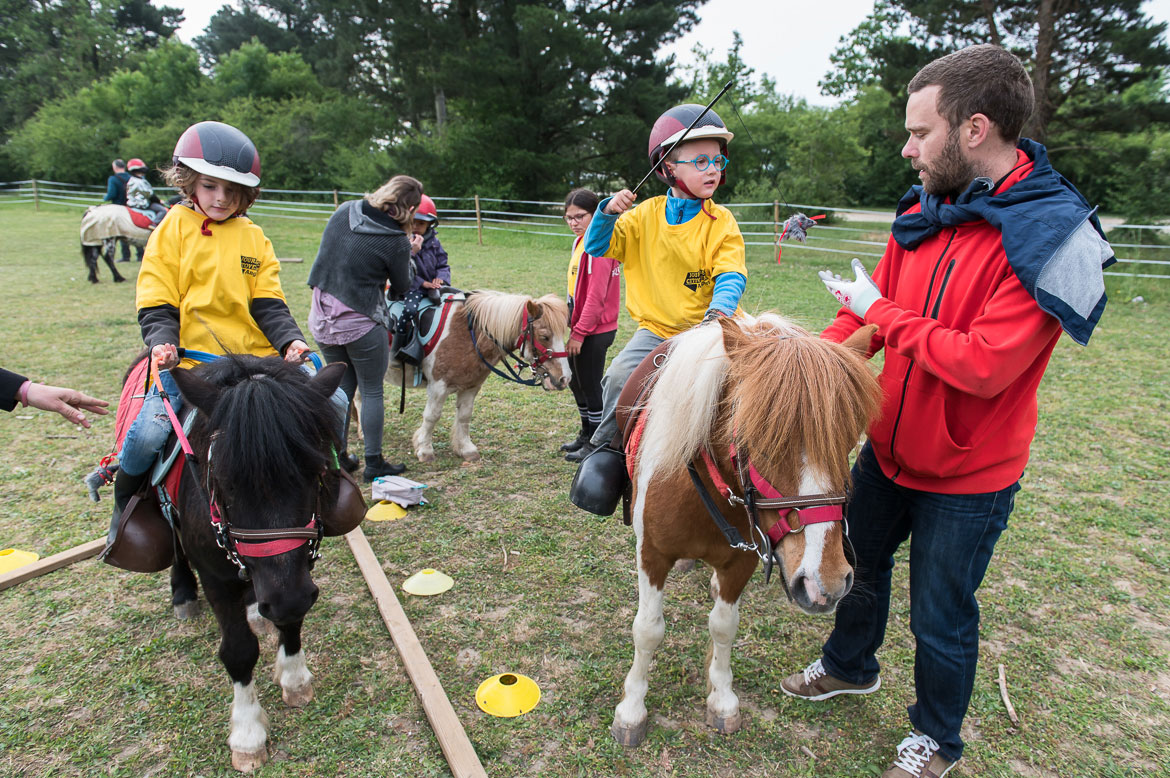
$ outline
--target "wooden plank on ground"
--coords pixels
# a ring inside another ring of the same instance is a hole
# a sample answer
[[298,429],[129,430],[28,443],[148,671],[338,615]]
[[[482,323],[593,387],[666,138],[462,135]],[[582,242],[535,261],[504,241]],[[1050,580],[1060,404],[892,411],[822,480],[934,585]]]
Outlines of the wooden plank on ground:
[[105,547],[106,539],[102,538],[53,555],[0,575],[0,591],[30,579],[93,556],[97,554]]
[[347,540],[423,706],[428,719],[455,778],[488,778],[486,773],[418,639],[362,529],[359,525],[345,536]]

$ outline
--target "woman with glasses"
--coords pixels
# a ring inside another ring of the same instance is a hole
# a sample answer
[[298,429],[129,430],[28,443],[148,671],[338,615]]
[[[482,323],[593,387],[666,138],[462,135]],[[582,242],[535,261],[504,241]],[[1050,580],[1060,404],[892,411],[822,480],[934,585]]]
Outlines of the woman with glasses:
[[579,187],[568,194],[565,201],[564,219],[576,237],[568,269],[568,285],[571,335],[566,343],[571,372],[570,386],[581,418],[581,430],[575,439],[561,446],[561,450],[569,453],[576,452],[590,439],[602,417],[603,407],[601,381],[605,368],[607,351],[615,338],[620,300],[620,265],[613,259],[591,256],[584,251],[584,235],[599,202],[597,194]]

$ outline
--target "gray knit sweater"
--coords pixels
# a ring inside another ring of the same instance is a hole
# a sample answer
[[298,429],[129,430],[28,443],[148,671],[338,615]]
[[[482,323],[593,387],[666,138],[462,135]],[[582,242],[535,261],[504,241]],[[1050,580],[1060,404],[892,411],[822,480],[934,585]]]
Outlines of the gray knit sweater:
[[361,199],[341,204],[327,223],[319,250],[309,275],[308,285],[328,293],[346,305],[383,326],[388,328],[388,314],[384,292],[386,281],[390,282],[392,295],[401,296],[409,290],[415,272],[411,262],[409,240],[401,227]]

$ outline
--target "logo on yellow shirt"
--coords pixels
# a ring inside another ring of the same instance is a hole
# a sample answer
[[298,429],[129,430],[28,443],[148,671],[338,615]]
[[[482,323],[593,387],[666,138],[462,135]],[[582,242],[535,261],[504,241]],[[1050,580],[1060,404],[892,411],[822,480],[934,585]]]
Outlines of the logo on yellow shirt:
[[700,287],[706,286],[711,282],[711,278],[706,270],[687,272],[683,285],[692,291],[696,291]]
[[253,277],[257,276],[260,265],[259,259],[252,257],[241,255],[241,267],[242,273]]

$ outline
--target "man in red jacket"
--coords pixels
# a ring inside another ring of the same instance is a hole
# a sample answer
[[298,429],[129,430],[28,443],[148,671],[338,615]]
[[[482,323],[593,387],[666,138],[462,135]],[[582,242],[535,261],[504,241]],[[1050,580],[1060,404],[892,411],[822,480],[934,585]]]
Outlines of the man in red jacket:
[[1101,269],[1114,261],[1092,208],[1048,163],[1044,146],[1018,136],[1033,107],[1033,86],[1020,61],[998,46],[982,45],[961,50],[925,66],[910,83],[905,125],[910,137],[901,151],[922,179],[901,201],[888,246],[871,279],[857,258],[852,280],[821,272],[822,281],[844,306],[821,337],[840,342],[864,323],[879,325],[870,353],[885,349],[883,406],[854,467],[848,534],[856,552],[857,594],[842,601],[821,657],[782,683],[784,693],[809,700],[876,692],[881,684],[876,653],[885,636],[895,550],[910,537],[911,630],[915,636],[915,704],[908,709],[914,731],[900,743],[886,778],[944,775],[962,755],[960,731],[973,688],[978,648],[979,610],[975,595],[1012,509],[1037,422],[1037,388],[1062,330],[1084,345],[1106,305]]

